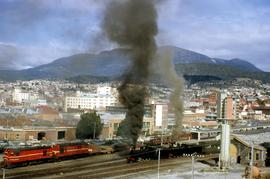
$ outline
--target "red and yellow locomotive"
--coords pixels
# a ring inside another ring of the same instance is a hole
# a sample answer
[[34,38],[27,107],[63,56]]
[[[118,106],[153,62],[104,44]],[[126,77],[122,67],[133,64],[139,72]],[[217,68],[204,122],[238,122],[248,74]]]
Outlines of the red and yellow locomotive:
[[67,143],[61,143],[50,145],[42,146],[38,146],[30,147],[32,146],[20,147],[11,147],[6,149],[4,153],[3,159],[4,161],[4,167],[8,167],[8,168],[16,166],[22,166],[27,165],[32,163],[36,163],[44,161],[49,161],[60,160],[66,158],[70,158],[80,156],[85,156],[90,154],[94,152],[93,150],[88,143],[84,142],[69,142]]

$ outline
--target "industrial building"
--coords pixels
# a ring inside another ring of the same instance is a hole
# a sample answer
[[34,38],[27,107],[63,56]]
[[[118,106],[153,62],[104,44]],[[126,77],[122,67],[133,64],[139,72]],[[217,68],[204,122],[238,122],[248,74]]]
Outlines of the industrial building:
[[[253,164],[260,167],[265,166],[266,155],[266,150],[264,147],[257,144],[253,144],[253,143],[246,139],[245,135],[237,135],[239,136],[234,136],[232,140],[231,139],[232,144],[231,149],[231,161],[232,163],[236,163],[244,165],[249,165],[251,160],[252,158],[253,160]],[[252,154],[252,149],[253,151],[253,157]]]
[[[102,132],[100,136],[101,139],[112,139],[117,137],[117,134],[118,128],[120,124],[125,118],[125,114],[114,114],[106,113],[103,115],[101,115],[101,118],[104,124]],[[152,134],[154,130],[154,120],[152,117],[148,117],[144,116],[143,121],[142,134],[140,135],[145,136],[147,136]]]
[[17,128],[12,127],[8,128],[5,128],[1,127],[0,130],[0,140],[4,140],[5,139],[11,141],[24,141],[31,140],[35,139],[40,140],[43,138],[50,141],[68,140],[72,140],[76,139],[75,133],[76,129],[75,127],[37,127]]

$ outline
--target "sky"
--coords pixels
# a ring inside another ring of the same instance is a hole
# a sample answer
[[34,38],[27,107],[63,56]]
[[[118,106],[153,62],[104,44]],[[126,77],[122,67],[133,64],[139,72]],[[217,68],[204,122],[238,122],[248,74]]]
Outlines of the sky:
[[[51,62],[56,59],[78,53],[97,53],[103,50],[108,50],[118,46],[109,42],[104,35],[100,26],[103,16],[105,7],[109,0],[0,0],[0,69],[24,69]],[[157,7],[159,32],[156,38],[158,46],[171,45],[201,53],[212,57],[228,59],[237,58],[243,59],[248,61],[265,71],[270,71],[270,2],[269,0],[155,0],[158,1]]]

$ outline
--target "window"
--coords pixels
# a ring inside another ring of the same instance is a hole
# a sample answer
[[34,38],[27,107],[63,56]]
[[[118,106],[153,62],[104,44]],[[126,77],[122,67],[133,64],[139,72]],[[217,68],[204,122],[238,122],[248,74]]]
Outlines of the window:
[[39,132],[37,138],[38,140],[42,140],[46,135],[46,133],[42,131],[43,132]]
[[58,140],[61,139],[65,139],[65,131],[58,131]]

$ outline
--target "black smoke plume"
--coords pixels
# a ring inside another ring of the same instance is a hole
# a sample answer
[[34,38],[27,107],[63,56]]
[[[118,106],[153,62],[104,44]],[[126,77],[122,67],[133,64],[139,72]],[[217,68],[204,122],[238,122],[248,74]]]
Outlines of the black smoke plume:
[[182,126],[183,113],[184,109],[182,95],[183,97],[184,89],[184,81],[183,77],[179,76],[176,72],[174,68],[173,61],[173,53],[171,50],[167,49],[162,49],[157,56],[157,61],[159,72],[163,78],[165,84],[173,90],[170,96],[170,102],[174,109],[175,117],[175,124],[172,137],[178,139],[179,135],[181,134]]
[[145,97],[146,97],[148,93],[147,88],[149,72],[149,67],[156,51],[156,44],[154,38],[158,31],[157,24],[157,13],[155,8],[155,4],[153,0],[112,0],[107,6],[103,23],[103,30],[111,41],[117,43],[119,46],[131,49],[132,53],[131,57],[132,59],[132,66],[124,75],[124,80],[118,89],[120,102],[127,107],[128,111],[125,118],[128,130],[127,136],[133,144],[135,144],[141,131],[144,112]]

